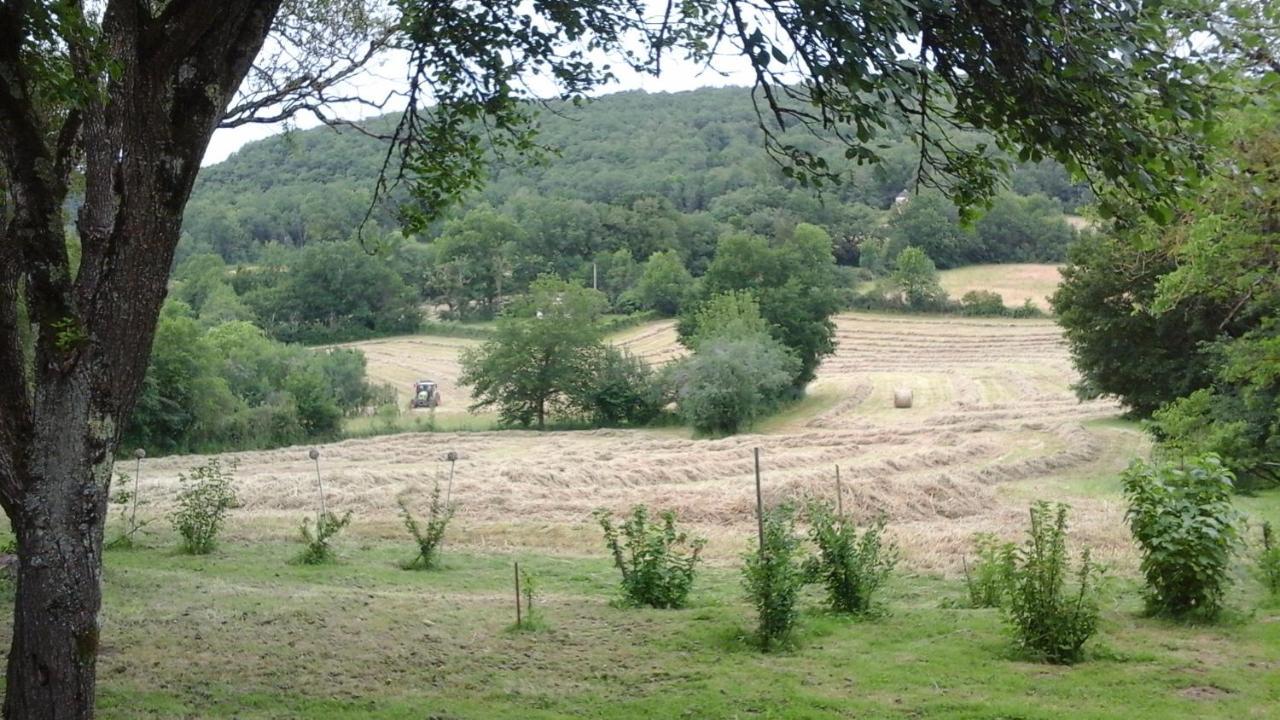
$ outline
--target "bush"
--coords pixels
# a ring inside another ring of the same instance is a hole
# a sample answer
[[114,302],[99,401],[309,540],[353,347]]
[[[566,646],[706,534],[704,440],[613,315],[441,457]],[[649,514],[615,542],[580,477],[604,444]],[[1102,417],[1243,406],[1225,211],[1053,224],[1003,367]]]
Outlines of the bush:
[[622,577],[622,591],[627,603],[658,608],[678,608],[683,606],[691,589],[697,565],[705,540],[701,538],[690,538],[686,532],[676,530],[675,512],[665,511],[660,514],[661,525],[650,522],[648,509],[641,504],[632,508],[631,516],[619,526],[615,525],[612,514],[602,509],[595,512],[594,516],[602,527],[606,544]]
[[1021,306],[1009,309],[1007,311],[1008,316],[1015,318],[1038,318],[1047,316],[1045,312],[1029,298],[1026,298]]
[[1129,505],[1126,517],[1142,553],[1141,568],[1147,582],[1149,610],[1178,617],[1194,613],[1210,619],[1218,613],[1225,590],[1228,585],[1231,559],[1240,542],[1238,527],[1240,517],[1232,505],[1233,477],[1216,455],[1205,455],[1176,464],[1168,462],[1149,464],[1137,459],[1122,475],[1123,489]]
[[1013,543],[1001,543],[991,534],[982,533],[974,536],[977,557],[972,567],[964,560],[965,582],[969,597],[970,608],[994,608],[1002,605],[1008,587],[1010,570],[1016,548]]
[[1008,567],[1006,614],[1014,629],[1017,644],[1023,651],[1052,663],[1071,664],[1081,659],[1083,644],[1097,631],[1098,611],[1091,582],[1099,570],[1091,561],[1089,550],[1084,552],[1076,574],[1079,587],[1068,595],[1065,588],[1070,569],[1065,544],[1068,506],[1037,502],[1030,511],[1031,524],[1027,543],[1012,553]]
[[775,409],[790,392],[798,363],[780,344],[763,334],[740,339],[719,338],[700,345],[696,353],[670,368],[669,383],[675,389],[680,417],[698,432],[715,435],[726,435],[736,433]]
[[762,648],[767,651],[775,647],[790,636],[798,619],[796,602],[806,580],[804,569],[799,557],[801,541],[794,533],[794,512],[790,506],[780,506],[767,512],[764,519],[764,539],[762,548],[753,548],[744,555],[744,586],[758,616],[757,638]]
[[895,269],[891,276],[892,281],[905,300],[908,306],[917,310],[935,309],[946,304],[946,294],[940,285],[938,273],[934,263],[924,251],[915,247],[906,247],[898,255],[895,262]]
[[234,483],[234,462],[224,469],[217,458],[210,458],[206,464],[191,469],[190,474],[179,474],[181,488],[177,497],[177,509],[170,514],[171,523],[181,538],[181,549],[190,554],[206,554],[212,551],[219,533],[229,510],[235,502]]
[[654,373],[645,361],[611,345],[605,345],[591,362],[590,373],[583,389],[575,394],[580,395],[580,402],[589,413],[594,424],[603,426],[642,425],[651,421],[662,412],[665,399]]
[[305,517],[301,527],[301,537],[304,547],[295,561],[300,564],[311,565],[327,564],[334,559],[334,553],[329,541],[351,522],[352,516],[351,510],[341,516],[325,511],[318,516],[313,531],[311,517]]
[[1264,522],[1262,526],[1262,542],[1263,550],[1259,560],[1259,573],[1264,585],[1271,594],[1280,596],[1280,545],[1278,545],[1270,522]]
[[964,293],[960,301],[960,309],[962,314],[968,316],[1002,316],[1007,314],[1008,310],[1005,305],[1003,298],[999,293],[983,290],[975,290]]
[[810,535],[818,550],[818,555],[810,559],[806,566],[806,574],[826,587],[829,605],[837,612],[866,613],[871,609],[874,594],[883,585],[897,563],[898,555],[895,546],[884,538],[885,520],[881,518],[859,535],[855,524],[837,516],[828,502],[813,502],[806,510],[811,527]]
[[437,564],[439,548],[448,525],[456,510],[456,505],[440,498],[440,485],[436,482],[431,493],[427,519],[425,527],[415,519],[404,498],[399,499],[399,505],[405,526],[414,539],[419,553],[410,561],[403,565],[404,569],[429,569]]

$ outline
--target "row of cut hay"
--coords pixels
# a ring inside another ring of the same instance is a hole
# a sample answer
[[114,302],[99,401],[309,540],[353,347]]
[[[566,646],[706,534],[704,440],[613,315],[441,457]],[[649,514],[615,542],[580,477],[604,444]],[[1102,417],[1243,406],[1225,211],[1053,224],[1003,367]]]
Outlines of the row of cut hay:
[[807,421],[804,426],[811,428],[834,428],[845,427],[849,424],[847,416],[856,412],[872,393],[874,386],[866,382],[860,382],[849,392],[847,396],[835,405]]

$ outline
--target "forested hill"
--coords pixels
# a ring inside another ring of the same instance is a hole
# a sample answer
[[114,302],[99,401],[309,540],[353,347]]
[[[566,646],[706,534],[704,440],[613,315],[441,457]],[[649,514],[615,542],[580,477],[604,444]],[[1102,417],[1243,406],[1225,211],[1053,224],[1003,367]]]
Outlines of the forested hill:
[[[835,239],[863,233],[869,212],[889,208],[894,197],[909,185],[917,154],[906,138],[887,139],[886,162],[880,166],[853,168],[853,179],[815,199],[811,191],[794,187],[765,153],[747,88],[709,88],[675,94],[631,92],[609,95],[578,108],[565,106],[540,113],[541,140],[559,151],[539,166],[496,166],[487,188],[469,199],[467,205],[489,204],[520,222],[530,204],[554,200],[567,212],[623,213],[612,225],[692,222],[698,233],[722,225],[770,235],[805,220],[825,227]],[[385,147],[357,131],[321,128],[285,134],[247,145],[225,161],[203,170],[187,212],[182,256],[212,251],[232,262],[254,260],[263,244],[274,242],[289,246],[348,238],[364,216]],[[1011,191],[1020,195],[1043,194],[1068,211],[1080,202],[1082,192],[1057,165],[1021,166],[1011,179]],[[383,207],[374,219],[386,230],[395,226],[392,209]],[[371,124],[385,127],[392,121],[388,116]],[[637,259],[643,259],[643,249],[634,248]]]

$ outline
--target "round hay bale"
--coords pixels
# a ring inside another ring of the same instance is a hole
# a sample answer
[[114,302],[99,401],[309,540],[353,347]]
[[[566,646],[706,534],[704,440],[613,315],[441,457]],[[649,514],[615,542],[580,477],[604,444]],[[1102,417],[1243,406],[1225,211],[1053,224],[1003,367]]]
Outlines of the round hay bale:
[[913,401],[913,393],[911,389],[900,388],[895,390],[894,395],[894,408],[911,408]]

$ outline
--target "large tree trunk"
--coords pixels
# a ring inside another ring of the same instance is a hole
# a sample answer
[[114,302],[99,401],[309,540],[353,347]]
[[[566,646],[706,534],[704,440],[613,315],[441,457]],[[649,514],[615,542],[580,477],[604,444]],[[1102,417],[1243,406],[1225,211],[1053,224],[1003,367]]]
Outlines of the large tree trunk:
[[[57,116],[31,103],[39,73],[19,51],[29,19],[21,5],[0,5],[0,158],[13,207],[0,217],[0,498],[18,540],[17,590],[3,714],[11,720],[93,717],[101,580],[101,549],[113,454],[142,385],[184,209],[208,141],[270,29],[281,0],[229,0],[225,2],[169,2],[153,17],[147,3],[111,0],[102,13],[100,49],[110,56],[112,72],[88,78],[103,93],[85,92],[80,104]],[[77,272],[68,263],[63,212],[70,168],[78,162],[84,173],[84,200],[76,223],[84,253]],[[72,49],[78,74],[98,72],[84,60],[98,50]],[[29,312],[30,328],[19,321],[19,306]],[[61,127],[48,127],[49,117],[66,119]],[[19,337],[31,330],[33,350]]]
[[50,399],[46,417],[39,422],[28,472],[41,480],[10,518],[18,541],[17,591],[3,717],[38,720],[92,717],[98,637],[97,615],[101,597],[101,552],[108,481],[112,463],[103,429],[89,429],[84,410],[85,388]]

